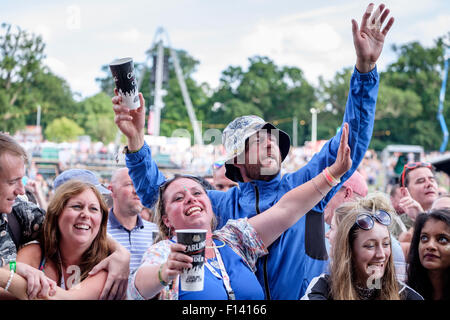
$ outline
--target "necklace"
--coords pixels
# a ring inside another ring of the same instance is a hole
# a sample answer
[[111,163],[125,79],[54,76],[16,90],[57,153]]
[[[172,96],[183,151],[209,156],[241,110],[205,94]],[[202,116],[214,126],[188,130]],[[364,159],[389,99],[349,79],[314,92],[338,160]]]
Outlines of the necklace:
[[356,284],[355,289],[356,291],[361,300],[374,300],[378,295],[378,293],[376,289],[372,289],[361,287],[357,285]]

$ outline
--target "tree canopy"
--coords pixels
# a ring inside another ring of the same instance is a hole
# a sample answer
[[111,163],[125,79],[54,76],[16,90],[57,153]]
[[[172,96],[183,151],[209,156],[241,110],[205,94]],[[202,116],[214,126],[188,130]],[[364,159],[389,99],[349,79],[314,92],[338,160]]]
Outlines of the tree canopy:
[[[258,115],[273,123],[292,136],[294,119],[298,120],[297,133],[299,146],[311,139],[311,108],[319,109],[317,133],[317,139],[330,139],[341,124],[347,98],[353,66],[346,66],[336,72],[331,80],[319,79],[319,84],[315,87],[306,79],[301,68],[277,65],[270,57],[262,56],[248,57],[248,66],[228,66],[221,74],[218,88],[212,88],[206,83],[197,83],[192,77],[201,62],[182,50],[176,50],[186,84],[197,118],[202,124],[203,131],[212,128],[222,129],[236,117],[248,114]],[[101,88],[100,93],[77,102],[71,89],[66,80],[52,73],[43,62],[45,55],[45,44],[41,38],[18,27],[3,23],[0,30],[0,130],[13,133],[26,125],[35,124],[37,105],[41,107],[41,124],[46,138],[50,140],[73,139],[75,134],[87,134],[95,141],[109,142],[114,140],[117,130],[115,125],[111,102],[114,86],[108,66],[103,66],[104,77],[96,79]],[[425,47],[417,41],[392,46],[397,59],[380,72],[380,83],[374,131],[370,147],[379,150],[390,144],[421,144],[427,151],[438,150],[443,138],[442,131],[436,118],[444,63],[444,52],[449,43],[450,33],[437,39],[432,47]],[[161,114],[161,135],[170,136],[177,129],[188,129],[193,137],[191,126],[168,47],[164,48],[169,76],[163,86],[167,94],[163,97],[164,105]],[[146,101],[147,115],[154,102],[154,80],[152,67],[137,61],[135,66],[140,88]],[[445,98],[444,117],[450,119],[450,100]],[[151,58],[155,53],[155,47],[146,52]],[[446,96],[449,92],[447,83]]]

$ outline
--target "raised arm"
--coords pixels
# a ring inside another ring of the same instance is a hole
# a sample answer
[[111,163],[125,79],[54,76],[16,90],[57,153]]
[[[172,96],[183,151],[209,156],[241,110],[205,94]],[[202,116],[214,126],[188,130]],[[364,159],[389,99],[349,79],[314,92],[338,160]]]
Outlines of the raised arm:
[[249,223],[253,226],[267,248],[273,242],[286,230],[296,223],[300,218],[314,207],[332,188],[331,183],[327,181],[326,175],[339,179],[350,169],[352,162],[350,155],[350,149],[348,145],[348,124],[343,125],[339,149],[336,161],[328,168],[328,172],[319,174],[309,181],[291,190],[282,197],[274,206],[260,214],[249,219]]
[[141,93],[139,93],[140,103],[140,107],[135,110],[130,110],[126,105],[122,104],[122,98],[117,95],[117,90],[115,90],[116,96],[112,98],[113,108],[115,115],[115,122],[122,133],[126,136],[128,151],[126,154],[126,164],[129,170],[129,174],[133,182],[134,187],[143,205],[152,208],[157,199],[159,186],[166,180],[164,176],[159,170],[156,163],[151,156],[151,151],[149,147],[145,142],[144,137],[145,113],[145,102]]
[[[389,11],[383,4],[372,14],[374,5],[370,3],[362,18],[360,29],[355,20],[352,20],[353,41],[357,58],[354,72],[350,81],[350,87],[344,115],[343,123],[349,123],[349,138],[348,142],[351,149],[352,167],[342,178],[340,184],[329,192],[325,198],[314,207],[315,211],[322,212],[329,201],[345,180],[349,178],[360,164],[368,148],[372,137],[379,84],[379,78],[376,68],[376,63],[381,54],[385,38],[395,19],[390,18],[381,32],[381,27],[386,22]],[[303,167],[288,177],[292,185],[299,185],[318,175],[325,167],[330,166],[335,162],[340,139],[339,133],[326,143],[318,153]]]

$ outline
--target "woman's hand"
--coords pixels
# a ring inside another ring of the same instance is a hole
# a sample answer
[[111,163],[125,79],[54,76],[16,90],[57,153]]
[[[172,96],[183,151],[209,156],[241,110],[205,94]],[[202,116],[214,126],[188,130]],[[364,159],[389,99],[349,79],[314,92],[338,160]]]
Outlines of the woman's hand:
[[27,293],[29,299],[42,298],[54,295],[56,291],[56,282],[46,277],[43,272],[33,267],[21,262],[16,262],[16,273],[26,279],[27,283]]
[[130,254],[125,248],[114,252],[95,266],[88,274],[91,276],[97,273],[101,270],[108,270],[108,276],[100,297],[101,300],[117,300],[125,298],[128,283]]
[[185,254],[186,246],[178,243],[175,243],[170,246],[171,251],[166,262],[163,265],[161,273],[162,279],[166,282],[170,282],[180,274],[184,269],[188,269],[192,267],[193,258]]

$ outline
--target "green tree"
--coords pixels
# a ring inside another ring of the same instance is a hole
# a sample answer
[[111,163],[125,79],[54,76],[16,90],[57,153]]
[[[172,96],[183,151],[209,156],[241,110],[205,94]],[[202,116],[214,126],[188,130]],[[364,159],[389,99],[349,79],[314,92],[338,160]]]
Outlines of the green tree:
[[114,140],[118,129],[117,128],[114,122],[114,113],[112,110],[111,97],[103,92],[101,92],[93,96],[87,98],[77,104],[77,116],[76,121],[78,125],[84,129],[87,135],[91,136],[92,139],[96,141],[101,141],[104,143],[108,143]]
[[12,133],[25,125],[25,116],[29,113],[32,106],[19,103],[19,98],[28,94],[32,81],[42,68],[42,61],[45,57],[44,52],[45,45],[41,37],[30,34],[19,27],[14,27],[10,24],[2,23],[0,35],[0,99],[2,103],[0,106],[0,119],[2,130]]
[[[164,55],[168,57],[168,67],[169,73],[168,82],[163,84],[163,89],[167,90],[167,94],[162,98],[165,105],[161,112],[160,135],[171,136],[174,129],[183,128],[189,130],[193,138],[193,132],[192,128],[178,82],[169,49],[165,47]],[[208,89],[208,87],[204,84],[199,85],[192,77],[199,62],[183,50],[175,50],[181,67],[184,78],[196,115],[198,121],[205,121],[205,110],[207,97],[203,88]],[[141,62],[135,62],[135,68],[139,83],[141,83],[140,88],[146,102],[147,112],[153,107],[154,99],[154,89],[155,85],[152,79],[153,66],[148,66]],[[108,66],[106,65],[101,68],[107,74],[102,78],[97,78],[96,81],[100,84],[101,90],[109,96],[113,94],[114,84]],[[155,48],[152,48],[146,52],[151,57],[156,53]]]
[[[394,45],[393,49],[398,55],[397,61],[391,64],[382,76],[386,84],[399,89],[415,93],[419,99],[421,107],[420,112],[409,113],[410,106],[401,109],[404,121],[404,125],[399,127],[397,123],[393,128],[392,132],[398,132],[398,138],[402,143],[417,144],[421,145],[428,151],[433,150],[437,150],[442,142],[443,136],[439,123],[436,119],[439,101],[439,94],[442,83],[442,73],[444,62],[444,50],[450,43],[450,32],[445,36],[437,39],[434,46],[427,48],[416,41],[399,46]],[[450,119],[450,100],[447,98],[444,103],[444,118]],[[450,84],[447,82],[446,93],[448,97]],[[417,111],[417,103],[411,107]]]
[[[241,67],[235,67],[231,66],[222,72],[218,90],[211,97],[207,105],[211,106],[207,110],[207,117],[212,123],[225,125],[238,116],[250,114],[258,115],[275,124],[281,129],[291,134],[293,117],[296,117],[304,122],[310,118],[310,108],[316,105],[315,90],[305,79],[301,70],[294,67],[280,67],[267,57],[256,56],[249,59],[249,66],[248,71],[244,72]],[[299,128],[299,142],[305,141],[308,137],[306,128]]]
[[56,142],[72,141],[76,139],[79,135],[84,135],[84,130],[75,122],[65,117],[64,117],[53,120],[48,126],[45,131],[45,135],[47,136],[48,140]]

